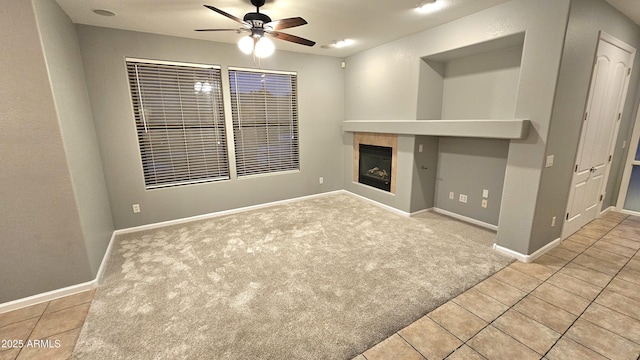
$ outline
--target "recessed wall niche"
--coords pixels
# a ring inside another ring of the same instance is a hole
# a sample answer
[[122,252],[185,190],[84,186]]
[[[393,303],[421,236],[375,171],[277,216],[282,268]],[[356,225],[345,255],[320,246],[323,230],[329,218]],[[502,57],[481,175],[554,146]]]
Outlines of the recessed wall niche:
[[[524,40],[524,34],[518,34],[421,58],[419,97],[417,116],[418,120],[514,120]],[[435,207],[497,228],[509,147],[509,140],[440,137],[438,147],[438,163],[434,201]],[[488,190],[487,208],[482,208],[483,190]],[[459,194],[467,195],[467,203],[459,202]],[[454,199],[449,198],[454,192]]]
[[437,54],[426,56],[421,59],[420,78],[418,97],[417,119],[422,120],[510,119],[514,119],[524,39],[524,34],[517,34]]

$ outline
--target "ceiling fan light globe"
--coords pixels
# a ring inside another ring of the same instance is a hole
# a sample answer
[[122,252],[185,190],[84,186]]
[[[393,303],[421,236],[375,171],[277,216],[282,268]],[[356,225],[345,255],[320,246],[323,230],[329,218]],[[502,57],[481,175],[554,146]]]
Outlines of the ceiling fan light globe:
[[421,13],[430,13],[438,10],[442,8],[444,5],[442,0],[438,1],[439,0],[424,0],[420,2],[416,8],[417,11]]
[[271,40],[263,36],[257,42],[255,46],[255,53],[256,57],[262,58],[271,56],[274,52],[275,50],[275,46]]
[[241,51],[242,52],[247,55],[252,53],[254,49],[254,39],[250,36],[243,36],[238,42],[238,47]]

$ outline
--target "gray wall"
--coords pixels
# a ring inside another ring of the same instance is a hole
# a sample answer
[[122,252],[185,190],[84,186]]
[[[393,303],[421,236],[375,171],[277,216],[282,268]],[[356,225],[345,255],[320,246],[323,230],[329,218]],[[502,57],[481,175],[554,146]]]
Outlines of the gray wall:
[[[559,66],[570,4],[570,0],[514,0],[486,10],[360,53],[348,58],[345,78],[346,120],[397,120],[428,119],[436,112],[419,104],[419,98],[430,90],[420,85],[420,80],[428,77],[435,78],[437,74],[425,74],[427,64],[421,59],[503,37],[509,37],[525,33],[519,84],[514,111],[515,118],[532,120],[527,139],[511,141],[508,152],[498,232],[497,244],[524,254],[529,254],[540,182]],[[345,166],[349,161],[349,143],[345,147]],[[552,238],[539,239],[545,243],[551,242]],[[350,179],[345,178],[345,188]]]
[[[442,137],[439,144],[436,196],[435,207],[445,210],[493,225],[498,225],[509,146],[509,141],[492,139],[448,138]],[[522,45],[452,59],[443,63],[444,68],[442,87],[443,100],[441,119],[513,119],[517,97],[522,53]],[[483,189],[489,190],[488,204],[487,208],[481,208]],[[467,204],[459,201],[459,194],[468,195]],[[449,192],[454,192],[454,199],[449,199]]]
[[[543,170],[534,229],[530,250],[532,251],[544,245],[547,239],[560,237],[561,227],[550,228],[551,217],[555,216],[560,220],[564,219],[572,174],[588,92],[594,57],[598,40],[598,32],[602,30],[640,50],[640,27],[602,0],[572,0],[571,11],[555,99],[550,134],[547,147],[547,154],[555,154],[554,166]],[[636,55],[635,61],[626,101],[603,205],[603,209],[615,205],[628,147],[623,150],[621,142],[630,140],[637,105],[636,97],[640,75],[640,56]]]
[[[457,138],[441,137],[439,144],[435,207],[461,215],[493,225],[498,225],[509,144],[510,141],[495,139]],[[489,190],[488,204],[487,208],[482,208],[483,189]],[[467,194],[467,203],[459,202],[459,194]],[[449,192],[454,192],[454,200],[449,199]]]
[[445,63],[445,69],[443,85],[443,92],[442,119],[513,119],[514,117],[521,63],[522,47],[514,47],[451,60]]
[[[223,84],[228,84],[227,66],[253,67],[252,57],[241,54],[235,45],[87,26],[78,26],[77,30],[99,144],[102,151],[102,158],[115,226],[120,229],[264,203],[342,189],[343,179],[342,139],[339,126],[344,117],[343,71],[340,66],[340,59],[279,51],[261,63],[262,68],[280,70],[296,71],[298,76],[301,172],[236,179],[233,175],[231,180],[219,182],[145,191],[124,57],[132,57],[222,65]],[[230,99],[228,86],[224,86],[224,92],[228,121],[230,121]],[[140,204],[141,212],[133,215],[131,206],[136,203]],[[319,185],[319,177],[324,177],[324,183]]]
[[[431,136],[415,136],[414,155],[413,178],[411,189],[411,203],[410,212],[415,212],[434,207],[435,203],[435,198],[436,180],[438,165],[438,148],[439,138]],[[422,144],[422,152],[419,151]]]
[[95,277],[104,255],[114,229],[99,149],[92,116],[75,28],[70,19],[55,2],[48,0],[34,0],[34,6],[52,89],[74,193],[88,257],[93,277]]
[[92,274],[82,230],[82,226],[74,194],[74,187],[62,137],[44,55],[31,2],[22,0],[3,1],[0,17],[0,116],[0,161],[3,169],[0,173],[0,196],[1,200],[0,231],[0,303],[6,302],[92,280]]

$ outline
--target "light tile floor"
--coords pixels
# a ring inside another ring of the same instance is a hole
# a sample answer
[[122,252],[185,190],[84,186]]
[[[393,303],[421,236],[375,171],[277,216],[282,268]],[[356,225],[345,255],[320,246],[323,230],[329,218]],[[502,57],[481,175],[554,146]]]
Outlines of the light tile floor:
[[[516,262],[507,267],[356,357],[354,360],[413,359],[608,359],[639,359],[640,353],[640,218],[611,212],[590,223],[533,263],[527,264]],[[82,293],[0,314],[0,360],[45,359],[50,360],[67,359],[71,356],[95,291]],[[22,340],[23,348],[15,347]]]
[[356,357],[354,360],[423,359],[628,359],[640,359],[640,218],[611,212],[586,225],[555,248],[528,264],[517,262],[507,267]]
[[43,303],[0,314],[0,360],[17,360],[36,359],[59,360],[67,359],[71,356],[90,306],[95,290],[91,290]]

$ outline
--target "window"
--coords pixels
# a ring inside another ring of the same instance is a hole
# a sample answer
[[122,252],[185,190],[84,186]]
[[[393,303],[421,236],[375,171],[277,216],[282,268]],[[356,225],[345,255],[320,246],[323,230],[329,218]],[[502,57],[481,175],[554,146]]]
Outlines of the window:
[[285,72],[272,72],[233,68],[229,69],[236,165],[238,177],[257,174],[271,173],[292,170],[299,170],[299,152],[296,74]]
[[220,67],[206,65],[159,62],[149,60],[127,59],[126,61],[146,189],[215,181],[229,178],[228,161],[226,143]]

